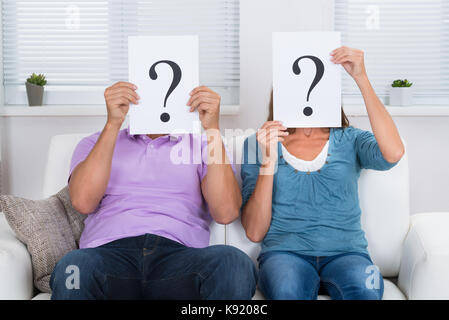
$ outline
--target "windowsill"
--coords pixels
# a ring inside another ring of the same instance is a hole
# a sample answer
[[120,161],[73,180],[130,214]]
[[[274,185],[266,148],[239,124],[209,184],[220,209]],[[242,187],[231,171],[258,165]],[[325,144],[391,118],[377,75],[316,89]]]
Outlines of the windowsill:
[[[6,105],[0,107],[0,116],[3,117],[63,117],[106,116],[107,114],[105,105],[49,105],[32,107],[21,105]],[[221,105],[220,115],[238,115],[240,107],[239,105]]]
[[[49,105],[37,107],[32,107],[21,105],[8,105],[0,107],[0,117],[63,117],[106,116],[106,109],[104,105]],[[449,117],[449,105],[414,105],[412,106],[402,106],[398,107],[392,106],[386,106],[390,114],[397,117],[436,117],[440,116]],[[348,116],[357,117],[363,117],[367,116],[365,105],[344,105],[345,112]],[[220,115],[229,116],[239,115],[240,105],[222,105]]]
[[[435,117],[444,116],[449,117],[449,105],[423,105],[401,106],[387,106],[386,107],[391,116],[400,117]],[[363,105],[344,105],[343,107],[345,112],[347,116],[360,117],[366,117],[367,115],[366,107]]]

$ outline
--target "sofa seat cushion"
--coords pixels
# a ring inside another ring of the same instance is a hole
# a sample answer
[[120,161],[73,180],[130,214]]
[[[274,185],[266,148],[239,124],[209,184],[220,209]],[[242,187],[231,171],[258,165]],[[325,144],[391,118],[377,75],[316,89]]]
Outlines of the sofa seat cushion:
[[[384,279],[384,291],[383,300],[406,300],[406,297],[404,295],[396,285],[391,281],[387,279]],[[263,300],[264,296],[263,295],[259,289],[257,289],[255,295],[253,296],[253,300]],[[319,295],[317,300],[330,300],[330,297],[326,295]]]
[[51,294],[49,293],[41,293],[37,294],[34,298],[33,296],[32,300],[50,300],[51,298]]

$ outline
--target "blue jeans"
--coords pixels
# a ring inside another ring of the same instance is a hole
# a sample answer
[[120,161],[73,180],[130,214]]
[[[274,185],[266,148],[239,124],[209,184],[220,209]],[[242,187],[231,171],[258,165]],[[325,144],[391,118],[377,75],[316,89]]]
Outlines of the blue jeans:
[[57,264],[51,276],[50,283],[52,290],[52,299],[251,299],[255,292],[257,277],[255,265],[248,256],[235,247],[219,245],[202,248],[190,248],[166,238],[150,234],[140,236],[120,239],[96,248],[75,250],[65,255]]
[[321,257],[301,255],[289,252],[267,252],[260,257],[259,286],[266,299],[299,300],[313,300],[317,298],[320,287],[325,290],[330,297],[335,300],[378,300],[382,298],[384,286],[382,277],[377,267],[372,262],[368,255],[361,253],[348,253],[325,257]]

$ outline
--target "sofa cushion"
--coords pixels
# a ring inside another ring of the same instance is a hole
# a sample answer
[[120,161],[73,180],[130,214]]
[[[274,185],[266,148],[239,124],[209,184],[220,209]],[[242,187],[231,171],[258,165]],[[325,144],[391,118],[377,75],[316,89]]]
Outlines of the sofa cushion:
[[76,243],[76,247],[79,248],[79,240],[81,236],[82,232],[84,228],[84,221],[87,215],[81,214],[72,207],[72,206],[68,189],[68,185],[56,194],[56,196],[61,202],[64,207],[67,218],[73,235]]
[[67,187],[66,187],[57,194],[43,200],[29,200],[18,197],[6,195],[0,195],[0,206],[9,224],[15,233],[18,239],[26,245],[32,259],[34,284],[40,291],[49,293],[51,290],[49,284],[50,277],[56,263],[67,253],[72,250],[77,249],[77,242],[82,230],[82,223],[83,217],[71,207]]

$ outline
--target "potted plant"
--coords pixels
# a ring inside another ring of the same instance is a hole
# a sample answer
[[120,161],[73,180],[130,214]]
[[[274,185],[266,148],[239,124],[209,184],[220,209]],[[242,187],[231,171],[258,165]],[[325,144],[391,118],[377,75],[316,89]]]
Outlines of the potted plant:
[[38,75],[34,73],[27,79],[26,84],[27,96],[28,98],[29,106],[41,106],[42,104],[43,99],[44,87],[47,83],[47,82],[44,75],[42,74]]
[[400,106],[411,105],[412,103],[412,98],[413,94],[411,86],[414,84],[410,82],[406,79],[402,80],[396,80],[392,82],[390,93],[390,105],[395,106]]

